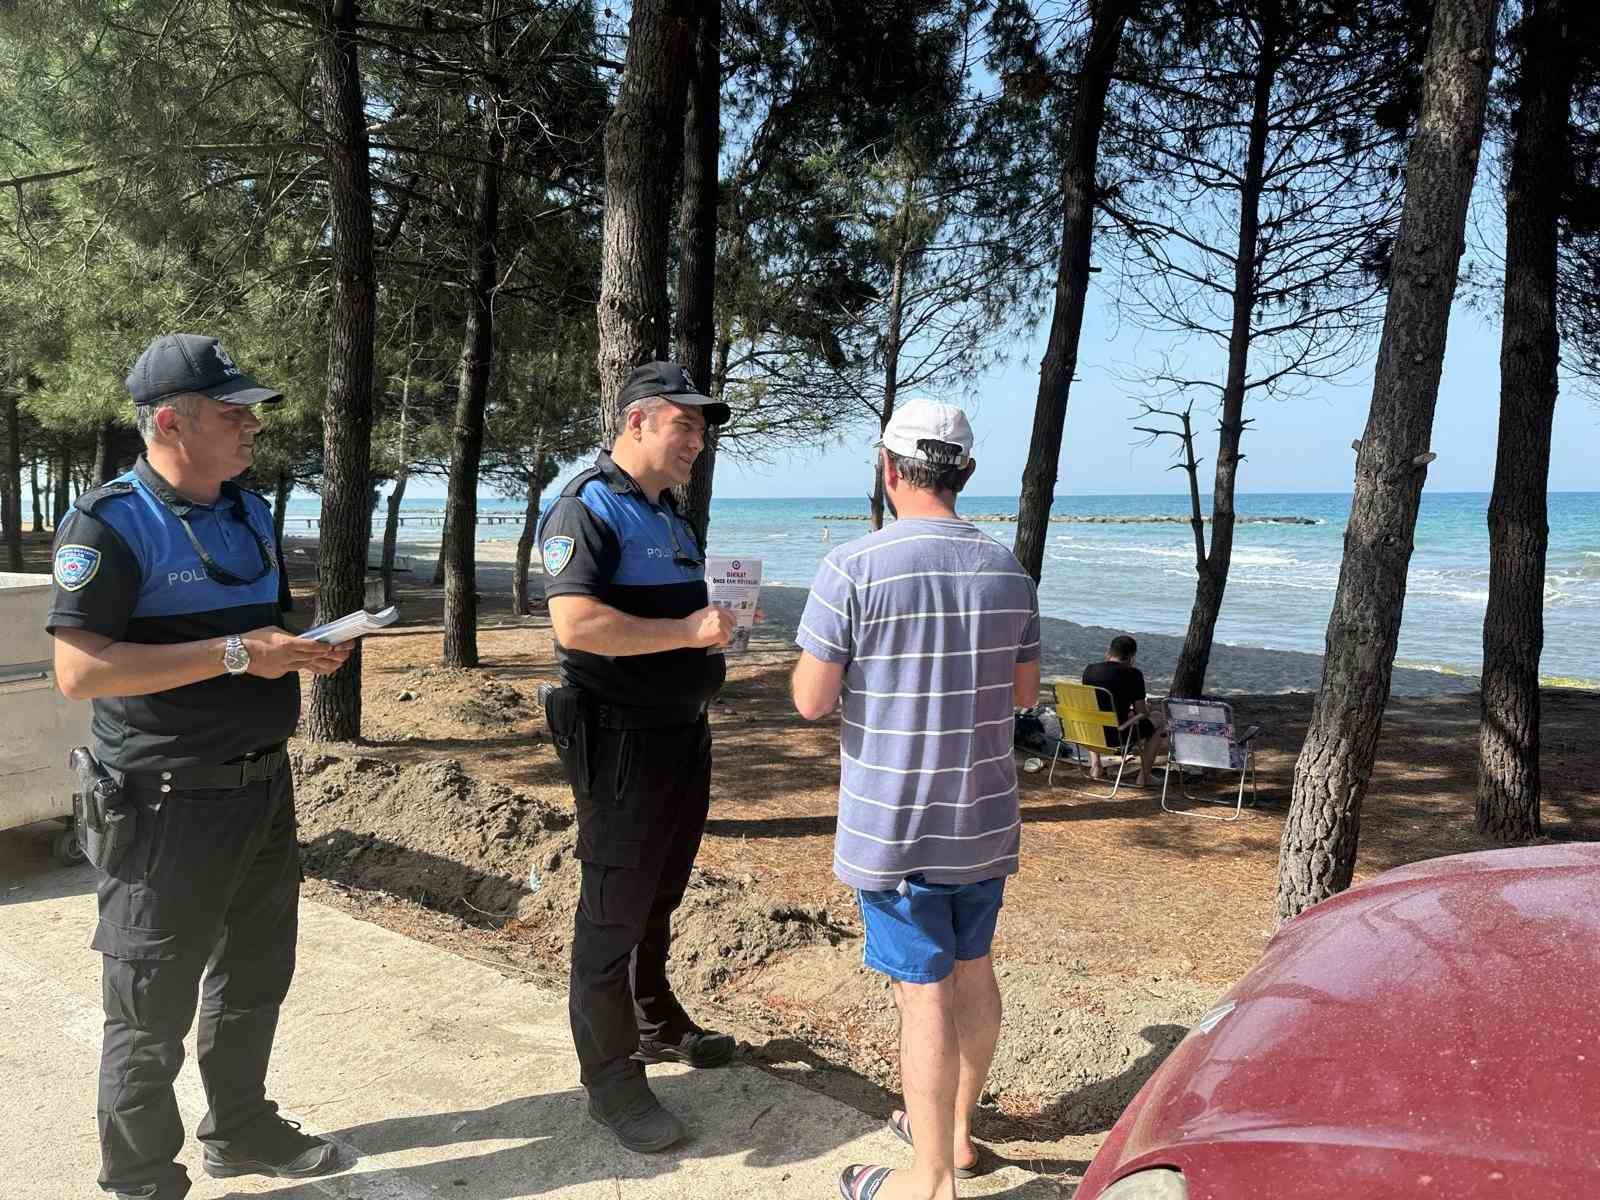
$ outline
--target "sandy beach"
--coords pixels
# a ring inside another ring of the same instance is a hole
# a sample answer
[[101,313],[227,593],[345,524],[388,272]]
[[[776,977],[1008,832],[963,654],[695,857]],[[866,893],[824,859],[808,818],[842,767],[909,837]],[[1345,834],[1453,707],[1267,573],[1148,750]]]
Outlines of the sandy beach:
[[[1182,644],[1182,637],[1115,627],[1108,623],[1115,615],[1107,613],[1108,624],[1091,626],[1049,616],[1042,619],[1043,675],[1045,679],[1077,678],[1086,664],[1102,659],[1112,636],[1130,632],[1139,642],[1138,664],[1145,673],[1152,694],[1165,694]],[[1213,651],[1207,681],[1208,694],[1223,696],[1316,692],[1321,682],[1322,656],[1301,652],[1217,643]],[[1394,696],[1417,697],[1475,691],[1479,683],[1475,676],[1396,666],[1390,691]],[[761,594],[767,623],[757,632],[768,639],[791,640],[805,603],[807,589],[796,586],[766,586]],[[478,589],[484,594],[510,595],[516,542],[500,539],[477,542]],[[437,543],[398,542],[396,554],[410,557],[409,584],[425,584],[431,579],[439,549]],[[285,538],[286,552],[315,547],[315,540],[291,536]],[[374,562],[382,546],[374,542]]]

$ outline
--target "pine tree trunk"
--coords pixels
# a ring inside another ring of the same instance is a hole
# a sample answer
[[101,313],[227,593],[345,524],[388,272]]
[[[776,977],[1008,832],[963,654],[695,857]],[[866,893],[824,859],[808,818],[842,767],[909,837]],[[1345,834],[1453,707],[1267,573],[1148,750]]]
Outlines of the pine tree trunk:
[[1198,570],[1195,600],[1171,685],[1172,695],[1202,697],[1217,622],[1229,577],[1236,516],[1235,495],[1249,359],[1258,286],[1260,210],[1272,98],[1279,65],[1277,13],[1263,6],[1245,165],[1239,193],[1239,225],[1226,375],[1222,396],[1218,451],[1215,462],[1210,548]]
[[610,447],[617,433],[618,397],[631,369],[643,362],[669,357],[671,329],[667,284],[671,214],[682,141],[683,117],[698,0],[635,0],[630,19],[628,45],[619,93],[604,134],[606,188],[602,238],[601,288],[598,315],[601,442]]
[[292,479],[287,471],[279,471],[275,481],[274,500],[273,507],[276,542],[281,545],[284,535],[286,520],[286,510],[292,490]]
[[411,378],[411,363],[408,350],[407,365],[403,383],[399,421],[396,474],[392,491],[388,499],[381,562],[385,605],[392,604],[394,595],[394,573],[399,515],[409,479],[409,448],[408,440],[409,394]]
[[1051,326],[1043,359],[1029,450],[1022,477],[1015,550],[1019,562],[1037,582],[1041,577],[1071,384],[1075,374],[1090,271],[1090,256],[1096,200],[1096,168],[1107,95],[1127,20],[1135,0],[1098,0],[1077,86],[1062,173],[1063,233]]
[[516,615],[525,616],[532,612],[529,584],[531,553],[535,540],[541,504],[543,483],[548,467],[545,446],[547,441],[543,421],[537,432],[531,457],[533,466],[527,477],[526,503],[523,526],[518,540],[513,578],[513,610]]
[[[499,116],[499,100],[490,84],[481,97],[486,153],[478,172],[475,220],[474,274],[468,300],[446,502],[451,534],[444,546],[444,620],[443,661],[449,666],[474,667],[479,664],[475,562],[477,495],[490,377],[493,361],[494,295],[498,277],[497,241],[499,224],[500,166],[505,144]],[[498,60],[498,23],[486,24],[484,34],[486,54],[491,64]]]
[[1493,62],[1497,0],[1438,0],[1425,64],[1421,113],[1406,167],[1405,194],[1368,421],[1357,455],[1355,485],[1319,692],[1295,770],[1292,799],[1281,842],[1276,910],[1285,919],[1346,888],[1353,876],[1360,826],[1361,806],[1370,778],[1393,668],[1458,266],[1464,247],[1464,226],[1482,139],[1486,96]]
[[[336,0],[317,33],[325,156],[329,177],[333,293],[329,319],[328,385],[323,407],[324,475],[320,523],[319,590],[316,621],[323,622],[362,608],[369,547],[376,298],[369,150],[361,85],[356,0]],[[361,651],[359,643],[346,665],[333,675],[312,677],[308,725],[312,738],[346,742],[359,737],[361,720]]]
[[[718,156],[720,132],[721,0],[703,0],[694,38],[694,53],[684,118],[683,176],[680,237],[681,251],[676,339],[678,360],[707,393],[717,398],[712,377],[718,207]],[[717,449],[717,433],[710,429],[688,483],[679,491],[679,505],[702,547],[706,546]]]
[[106,481],[109,452],[110,422],[101,422],[95,430],[95,448],[91,468],[91,479],[96,486]]
[[[902,336],[905,279],[910,252],[907,246],[907,235],[913,192],[908,188],[902,211],[901,238],[892,269],[888,311],[888,325],[885,346],[885,374],[883,402],[880,417],[880,433],[885,429],[894,412],[898,387],[898,367]],[[870,528],[875,531],[882,529],[886,502],[882,454],[875,452],[874,485],[870,503]]]
[[32,526],[32,531],[36,533],[41,532],[44,527],[44,514],[42,510],[39,471],[39,458],[35,455],[30,458],[30,474]]
[[1547,490],[1554,410],[1558,393],[1557,236],[1562,180],[1569,174],[1567,136],[1571,98],[1570,57],[1563,45],[1567,0],[1523,0],[1521,54],[1506,211],[1507,235],[1503,311],[1499,440],[1494,487],[1488,513],[1490,541],[1490,586],[1484,625],[1476,828],[1504,842],[1540,836],[1540,703],[1539,682],[1548,527]]
[[12,388],[0,383],[0,406],[3,410],[5,430],[4,459],[0,461],[0,470],[3,474],[0,485],[0,523],[3,527],[7,553],[8,571],[22,572],[23,563],[20,499],[21,478],[20,474],[21,446],[20,397]]
[[52,511],[52,529],[58,529],[71,505],[72,448],[69,439],[61,438],[59,445],[54,483],[54,493]]

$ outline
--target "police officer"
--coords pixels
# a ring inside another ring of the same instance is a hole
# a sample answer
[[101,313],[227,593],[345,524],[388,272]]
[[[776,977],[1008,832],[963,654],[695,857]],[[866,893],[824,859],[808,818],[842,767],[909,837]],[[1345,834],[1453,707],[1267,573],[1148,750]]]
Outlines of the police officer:
[[177,1200],[189,1190],[187,1171],[175,1161],[185,1137],[172,1086],[199,1000],[198,1064],[210,1109],[198,1128],[205,1172],[217,1177],[257,1174],[295,1178],[323,1174],[339,1164],[333,1144],[299,1132],[265,1096],[264,1083],[279,1010],[293,973],[300,874],[286,742],[297,724],[300,702],[297,670],[325,674],[343,665],[349,650],[297,638],[280,627],[281,556],[265,499],[228,481],[250,466],[259,421],[253,406],[282,398],[241,371],[214,337],[175,333],[154,339],[126,378],[147,450],[130,472],[80,497],[57,532],[53,556],[54,598],[48,619],[59,686],[71,698],[92,700],[94,755],[136,827],[131,845],[98,879],[99,919],[91,945],[103,955],[104,1035],[98,1106],[102,1189],[122,1196]]
[[590,1113],[630,1149],[656,1152],[682,1139],[686,1129],[655,1098],[644,1078],[643,1063],[671,1061],[704,1068],[726,1064],[736,1048],[730,1036],[700,1029],[679,1005],[667,978],[671,915],[682,899],[703,832],[709,804],[711,751],[705,704],[721,688],[734,622],[730,612],[708,605],[702,547],[674,506],[669,488],[687,482],[710,425],[725,422],[729,409],[700,393],[686,372],[671,362],[654,362],[633,370],[620,397],[620,426],[613,448],[567,486],[546,515],[540,532],[545,588],[564,684],[547,699],[547,713],[575,794],[582,878],[572,950],[570,1017]]

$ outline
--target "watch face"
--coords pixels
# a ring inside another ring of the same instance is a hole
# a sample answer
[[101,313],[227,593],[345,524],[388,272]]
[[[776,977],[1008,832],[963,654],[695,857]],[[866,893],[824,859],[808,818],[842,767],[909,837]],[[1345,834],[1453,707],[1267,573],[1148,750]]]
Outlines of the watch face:
[[241,642],[231,640],[226,646],[223,658],[224,665],[230,672],[237,673],[244,671],[249,665],[249,657]]

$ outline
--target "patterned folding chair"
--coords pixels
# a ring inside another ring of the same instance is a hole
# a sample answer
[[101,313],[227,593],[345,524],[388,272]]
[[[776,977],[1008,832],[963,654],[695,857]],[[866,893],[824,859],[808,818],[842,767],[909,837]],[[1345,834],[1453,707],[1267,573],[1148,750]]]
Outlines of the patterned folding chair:
[[[1227,821],[1237,820],[1241,813],[1246,779],[1250,781],[1253,805],[1256,798],[1256,776],[1253,741],[1261,731],[1260,726],[1251,726],[1236,736],[1231,706],[1220,701],[1168,698],[1163,703],[1169,742],[1161,799],[1161,809],[1175,814]],[[1169,781],[1174,767],[1178,768],[1184,796],[1192,802],[1227,806],[1227,801],[1194,796],[1189,792],[1182,768],[1189,767],[1240,772],[1239,786],[1233,814],[1226,816],[1199,811],[1172,808],[1167,802]]]
[[1072,745],[1106,756],[1118,756],[1120,760],[1116,780],[1106,798],[1115,797],[1128,761],[1139,756],[1140,749],[1138,733],[1139,717],[1135,715],[1119,723],[1112,695],[1104,688],[1068,681],[1052,683],[1055,709],[1061,721],[1062,734],[1053,756],[1048,781],[1052,783],[1055,767],[1060,758],[1062,745]]

